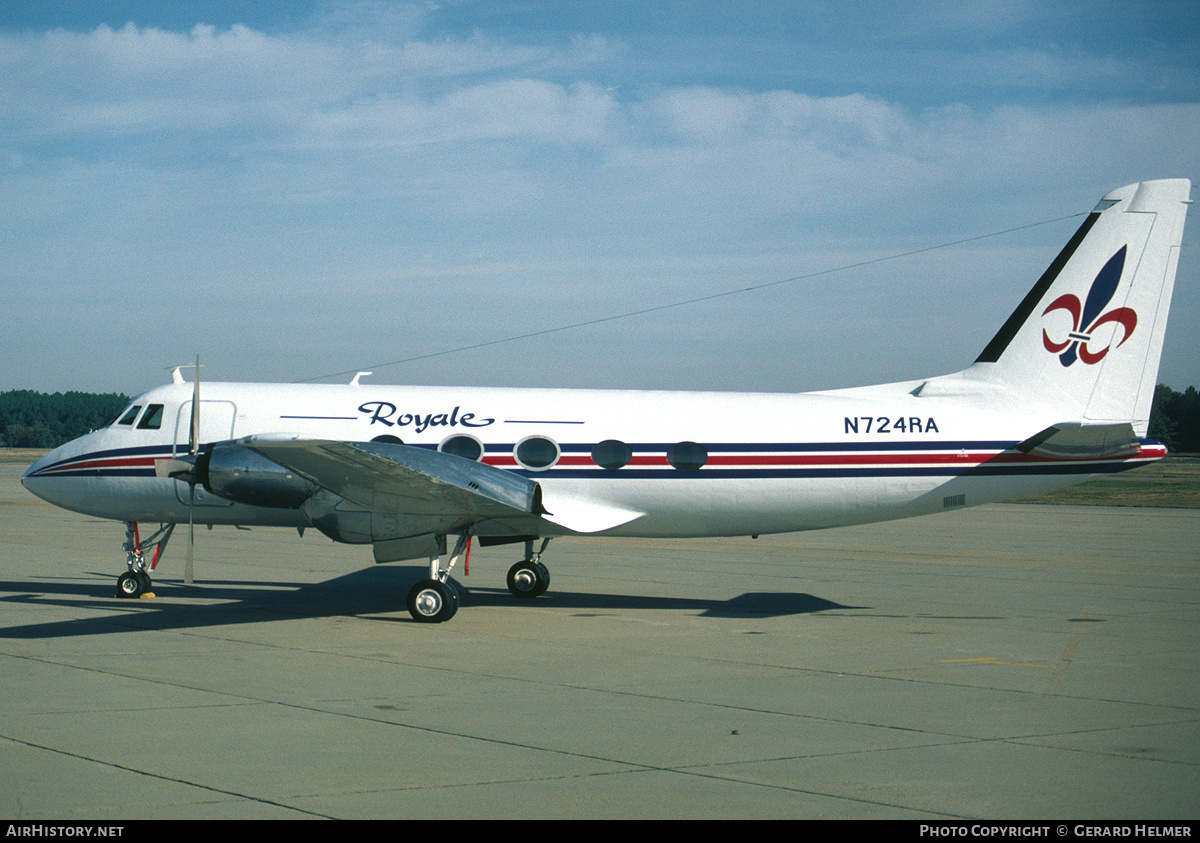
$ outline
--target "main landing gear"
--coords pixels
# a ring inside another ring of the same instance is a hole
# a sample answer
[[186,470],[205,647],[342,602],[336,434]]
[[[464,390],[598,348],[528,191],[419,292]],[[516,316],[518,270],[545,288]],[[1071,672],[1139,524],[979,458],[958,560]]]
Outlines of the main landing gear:
[[[126,540],[123,547],[127,554],[127,562],[128,570],[118,578],[116,596],[122,598],[153,597],[151,576],[149,572],[154,568],[176,525],[172,524],[160,525],[159,529],[145,541],[140,540],[137,522],[127,522],[126,527]],[[153,549],[152,559],[148,563],[143,551]]]
[[447,621],[455,615],[459,607],[459,594],[449,578],[450,572],[459,559],[469,554],[470,536],[467,532],[458,536],[454,550],[444,568],[441,562],[446,546],[446,536],[437,536],[439,555],[430,558],[430,578],[418,582],[410,589],[407,599],[408,610],[415,621],[425,623],[439,623]]
[[[446,536],[437,537],[439,555],[430,558],[429,577],[414,584],[407,595],[407,607],[414,620],[424,623],[441,623],[449,620],[457,613],[460,603],[458,591],[450,579],[450,573],[459,560],[469,560],[470,540],[469,532],[458,535],[452,554],[446,555]],[[116,596],[120,598],[153,597],[151,574],[177,525],[164,524],[146,540],[140,539],[137,522],[127,522],[126,527],[126,540],[122,548],[126,551],[128,570],[118,578]],[[539,560],[551,540],[546,537],[535,552],[534,547],[535,540],[525,540],[526,558],[511,567],[507,575],[507,587],[515,597],[526,599],[537,597],[546,591],[550,583],[549,569]],[[152,550],[152,556],[148,562],[145,554]]]
[[[439,555],[430,559],[430,577],[416,583],[409,592],[407,600],[408,609],[414,620],[424,623],[440,623],[450,620],[456,613],[460,604],[458,592],[449,578],[451,570],[460,559],[469,559],[470,535],[465,533],[459,536],[454,549],[444,567],[441,562],[446,546],[445,537],[438,537]],[[536,553],[533,548],[534,540],[526,540],[526,559],[513,565],[507,575],[508,588],[513,595],[520,598],[534,598],[545,592],[550,584],[550,573],[540,559],[550,540],[543,540]]]
[[513,596],[520,598],[533,598],[541,595],[549,588],[550,576],[548,569],[539,559],[551,540],[547,538],[542,541],[541,547],[534,553],[533,548],[533,540],[526,540],[526,559],[513,565],[507,575],[507,585]]

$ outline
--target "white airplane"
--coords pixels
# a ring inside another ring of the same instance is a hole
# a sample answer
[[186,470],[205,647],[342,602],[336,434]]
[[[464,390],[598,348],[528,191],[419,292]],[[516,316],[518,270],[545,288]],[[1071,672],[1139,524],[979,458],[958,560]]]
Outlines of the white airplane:
[[[460,600],[449,575],[475,539],[482,545],[524,542],[525,557],[508,571],[507,584],[516,597],[537,597],[550,583],[541,554],[555,536],[700,537],[752,535],[810,530],[929,514],[1013,498],[1148,463],[1165,456],[1165,447],[1145,438],[1191,185],[1180,178],[1129,185],[1106,195],[972,365],[955,374],[884,385],[800,394],[375,386],[355,380],[346,385],[241,384],[185,382],[177,368],[172,382],[138,396],[113,424],[57,448],[27,469],[22,482],[33,493],[65,509],[127,523],[127,571],[118,579],[118,596],[141,596],[151,587],[149,573],[178,523],[315,528],[337,542],[372,545],[376,562],[429,559],[429,575],[408,594],[408,609],[417,621],[442,622],[455,615]],[[154,536],[140,538],[139,522],[158,523]],[[191,536],[185,578],[191,582]]]

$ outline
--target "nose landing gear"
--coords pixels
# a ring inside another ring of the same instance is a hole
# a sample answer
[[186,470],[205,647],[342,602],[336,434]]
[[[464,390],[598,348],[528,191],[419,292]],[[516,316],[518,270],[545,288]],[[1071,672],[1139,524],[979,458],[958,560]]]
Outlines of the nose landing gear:
[[[154,568],[176,525],[172,523],[160,525],[159,529],[144,542],[140,539],[137,522],[127,522],[126,527],[126,540],[122,548],[126,551],[128,570],[118,577],[116,598],[154,598],[151,578],[149,572]],[[152,560],[148,563],[145,558],[144,550],[153,549]]]
[[144,571],[136,571],[130,570],[118,577],[116,596],[124,598],[153,597],[151,577]]

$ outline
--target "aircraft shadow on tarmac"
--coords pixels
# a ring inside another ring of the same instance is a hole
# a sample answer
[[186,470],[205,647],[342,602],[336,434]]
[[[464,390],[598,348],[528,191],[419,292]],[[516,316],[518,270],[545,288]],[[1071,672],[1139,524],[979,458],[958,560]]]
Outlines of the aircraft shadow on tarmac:
[[[0,627],[0,639],[37,639],[252,623],[311,617],[396,615],[392,618],[373,618],[414,624],[405,607],[408,588],[421,575],[408,568],[367,568],[320,583],[207,581],[190,586],[165,578],[155,580],[152,599],[129,600],[116,598],[112,574],[93,572],[94,580],[66,579],[58,580],[0,581],[0,604],[45,606],[110,612],[102,616]],[[726,600],[699,598],[579,593],[552,590],[528,603],[515,598],[505,588],[469,588],[456,579],[462,607],[543,605],[571,609],[583,615],[658,609],[691,612],[710,618],[767,618],[841,609],[858,609],[806,594],[778,593],[745,593]],[[202,604],[174,600],[203,599]]]

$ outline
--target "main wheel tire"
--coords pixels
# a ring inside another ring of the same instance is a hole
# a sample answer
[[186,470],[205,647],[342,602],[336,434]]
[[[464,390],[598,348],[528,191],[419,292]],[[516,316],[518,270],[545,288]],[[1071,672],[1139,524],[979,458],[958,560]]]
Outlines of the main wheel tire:
[[459,600],[457,592],[451,584],[431,579],[417,582],[409,592],[407,601],[408,609],[414,620],[424,623],[443,623],[455,615],[459,606]]
[[142,580],[136,572],[131,571],[127,571],[118,578],[117,585],[117,596],[123,598],[135,598],[139,597],[145,592],[146,588]]
[[507,585],[513,596],[520,598],[534,598],[544,593],[549,585],[549,573],[547,568],[539,562],[527,560],[514,564],[510,569],[507,576]]

